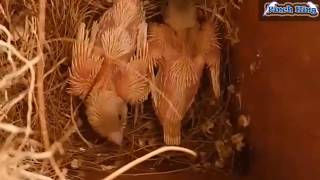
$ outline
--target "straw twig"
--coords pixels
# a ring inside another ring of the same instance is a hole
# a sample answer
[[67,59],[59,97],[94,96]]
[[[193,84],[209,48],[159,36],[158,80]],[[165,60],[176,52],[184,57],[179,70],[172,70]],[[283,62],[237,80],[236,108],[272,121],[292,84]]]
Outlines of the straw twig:
[[189,154],[195,157],[197,156],[197,153],[189,149],[180,147],[172,146],[164,146],[166,147],[162,147],[143,156],[131,162],[117,170],[110,175],[103,179],[104,180],[112,180],[114,179],[123,173],[127,171],[133,167],[143,162],[152,157],[160,154],[164,152],[171,151],[178,151],[183,152],[187,154]]
[[39,117],[42,136],[45,149],[48,149],[50,145],[47,127],[45,102],[44,89],[43,83],[44,77],[45,57],[44,58],[43,48],[45,40],[45,30],[46,4],[46,0],[40,0],[39,3],[39,12],[38,33],[39,38],[38,49],[38,54],[40,55],[41,59],[37,66],[37,93],[38,113]]

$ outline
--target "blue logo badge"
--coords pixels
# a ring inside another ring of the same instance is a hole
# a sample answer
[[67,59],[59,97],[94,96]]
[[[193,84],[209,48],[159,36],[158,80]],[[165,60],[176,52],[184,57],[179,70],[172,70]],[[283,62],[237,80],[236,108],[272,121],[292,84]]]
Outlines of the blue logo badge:
[[264,3],[264,11],[262,16],[264,17],[281,16],[279,17],[290,16],[299,16],[310,17],[315,18],[319,16],[319,5],[314,3],[310,1],[306,2],[291,2],[279,3],[275,1],[271,1],[273,2],[268,2]]

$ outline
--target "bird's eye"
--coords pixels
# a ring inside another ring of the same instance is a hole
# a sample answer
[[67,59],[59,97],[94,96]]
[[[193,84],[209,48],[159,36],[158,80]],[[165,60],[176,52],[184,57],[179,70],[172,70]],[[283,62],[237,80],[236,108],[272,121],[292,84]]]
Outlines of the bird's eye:
[[119,120],[122,120],[122,116],[119,114],[118,116]]

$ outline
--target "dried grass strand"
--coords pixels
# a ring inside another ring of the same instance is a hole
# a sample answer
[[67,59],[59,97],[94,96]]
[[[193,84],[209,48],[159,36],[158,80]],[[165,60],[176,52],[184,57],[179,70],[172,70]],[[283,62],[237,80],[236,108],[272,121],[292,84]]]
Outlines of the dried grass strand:
[[0,108],[0,123],[12,107],[22,100],[27,94],[29,90],[25,90],[16,97],[10,101],[6,103],[1,107]]
[[123,173],[127,171],[137,165],[155,156],[168,151],[178,151],[197,157],[197,153],[189,149],[181,147],[175,146],[163,146],[165,147],[160,147],[160,148],[153,151],[131,162],[117,170],[102,180],[112,180],[114,179]]
[[[11,51],[7,51],[7,59],[11,65],[12,67],[13,72],[17,71],[16,70],[16,65],[12,58],[12,53]],[[4,32],[6,34],[7,38],[7,43],[10,44],[12,39],[12,37],[10,33],[4,26],[0,24],[0,30]],[[0,11],[1,9],[2,5],[1,7],[0,5]]]

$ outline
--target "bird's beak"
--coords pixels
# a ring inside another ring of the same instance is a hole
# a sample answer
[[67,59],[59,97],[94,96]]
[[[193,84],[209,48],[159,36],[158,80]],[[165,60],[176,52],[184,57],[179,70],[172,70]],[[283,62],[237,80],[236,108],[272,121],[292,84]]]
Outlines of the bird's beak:
[[125,105],[123,109],[122,107],[121,116],[121,125],[120,130],[115,132],[111,132],[108,136],[109,140],[114,143],[120,146],[122,145],[123,139],[123,132],[126,125],[127,117],[127,106]]
[[108,135],[108,139],[118,145],[121,146],[123,141],[123,133],[120,131],[116,132],[113,132]]

